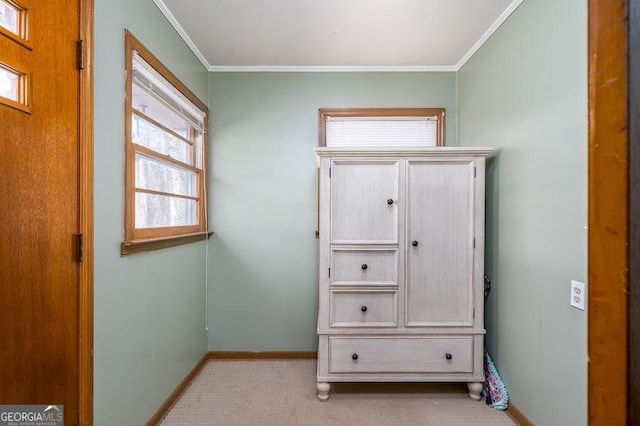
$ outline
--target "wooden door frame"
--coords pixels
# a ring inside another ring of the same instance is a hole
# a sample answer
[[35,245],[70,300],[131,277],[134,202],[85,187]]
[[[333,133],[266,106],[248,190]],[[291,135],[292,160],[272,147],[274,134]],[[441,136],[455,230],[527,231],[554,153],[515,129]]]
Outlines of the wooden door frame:
[[628,277],[629,257],[628,246],[629,234],[628,186],[629,142],[628,119],[627,5],[629,0],[589,0],[589,147],[588,255],[588,417],[590,425],[627,425],[629,420],[628,369]]
[[80,39],[84,41],[84,67],[80,72],[79,95],[79,209],[79,233],[83,234],[84,244],[84,260],[80,263],[79,282],[79,407],[79,421],[81,425],[88,426],[93,425],[93,313],[94,309],[93,290],[94,256],[94,191],[93,187],[94,177],[94,112],[93,70],[94,54],[93,50],[94,42],[94,0],[80,0]]
[[[629,48],[629,191],[629,259],[640,259],[640,0],[629,0],[629,22],[628,26]],[[629,263],[629,287],[630,291],[629,312],[629,424],[640,424],[640,265],[638,261]]]

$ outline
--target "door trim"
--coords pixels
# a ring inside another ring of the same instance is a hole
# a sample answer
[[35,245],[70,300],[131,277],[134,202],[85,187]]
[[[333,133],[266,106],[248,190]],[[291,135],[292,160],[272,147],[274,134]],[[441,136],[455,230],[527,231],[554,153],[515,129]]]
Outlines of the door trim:
[[[629,198],[629,227],[629,259],[640,259],[640,52],[640,0],[629,0],[629,48],[629,165]],[[640,424],[640,264],[636,262],[629,262],[629,283],[630,291],[629,314],[629,424]]]
[[628,189],[628,128],[627,39],[626,24],[628,0],[589,0],[589,119],[588,271],[588,419],[590,425],[626,425],[628,418],[628,317]]
[[94,179],[94,94],[93,86],[94,40],[94,0],[80,0],[80,38],[85,41],[85,55],[84,69],[80,70],[79,95],[79,179],[80,183],[79,192],[80,205],[79,210],[79,233],[84,234],[84,259],[80,264],[79,291],[79,420],[82,425],[93,425],[93,311],[94,235],[93,185]]

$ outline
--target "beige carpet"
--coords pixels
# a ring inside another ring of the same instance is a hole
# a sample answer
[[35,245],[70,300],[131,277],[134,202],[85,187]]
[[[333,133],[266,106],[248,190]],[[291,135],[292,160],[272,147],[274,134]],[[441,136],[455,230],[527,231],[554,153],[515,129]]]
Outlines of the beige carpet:
[[482,402],[473,401],[468,398],[464,384],[334,384],[330,399],[324,403],[317,400],[315,389],[316,360],[223,361],[215,360],[208,363],[162,422],[162,426],[213,425],[365,425],[369,426],[380,425],[516,425],[506,413],[492,408]]

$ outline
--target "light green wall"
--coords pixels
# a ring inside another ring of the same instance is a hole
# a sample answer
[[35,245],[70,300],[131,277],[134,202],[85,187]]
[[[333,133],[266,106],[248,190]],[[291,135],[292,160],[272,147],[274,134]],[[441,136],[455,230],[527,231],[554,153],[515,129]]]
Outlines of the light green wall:
[[151,0],[95,0],[95,299],[95,390],[95,426],[144,424],[194,366],[206,350],[206,334],[204,330],[205,244],[200,243],[120,258],[119,245],[123,238],[124,114],[124,31],[126,27],[206,103],[208,95],[207,72],[168,23]]
[[586,281],[587,266],[587,0],[526,0],[458,73],[459,107],[459,139],[461,145],[491,145],[502,149],[488,167],[487,234],[487,271],[494,281],[487,308],[488,349],[509,389],[512,402],[536,424],[548,426],[587,425],[587,314],[569,306],[570,279]]
[[213,350],[300,351],[316,349],[317,285],[316,194],[316,165],[313,149],[318,143],[318,108],[349,107],[445,107],[447,111],[448,143],[454,145],[456,137],[455,73],[211,73],[209,78],[212,113],[212,141],[210,184],[211,223],[215,234],[210,241],[209,288],[209,348]]
[[586,314],[568,306],[569,280],[586,280],[586,0],[526,0],[459,73],[207,73],[150,0],[96,0],[95,98],[95,425],[144,423],[207,350],[207,337],[204,331],[205,242],[120,258],[119,244],[123,236],[123,95],[124,91],[123,32],[127,27],[211,108],[210,211],[213,236],[209,243],[208,300],[209,350],[316,350],[317,300],[316,179],[313,147],[317,145],[317,109],[324,107],[442,107],[447,108],[447,145],[490,145],[502,148],[497,157],[489,162],[487,213],[487,270],[494,282],[487,309],[488,347],[510,391],[512,401],[538,425],[586,425]]

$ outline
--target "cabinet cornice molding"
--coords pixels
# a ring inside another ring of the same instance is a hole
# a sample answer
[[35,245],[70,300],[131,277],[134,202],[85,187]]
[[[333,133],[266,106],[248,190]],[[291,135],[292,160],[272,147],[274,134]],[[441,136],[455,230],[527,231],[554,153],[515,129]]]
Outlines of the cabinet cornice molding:
[[344,157],[360,157],[364,156],[369,157],[424,157],[426,156],[434,158],[442,157],[453,158],[482,156],[487,157],[495,154],[498,151],[492,147],[422,147],[418,148],[414,147],[406,148],[408,147],[315,147],[315,152],[318,157],[333,157],[337,156]]

